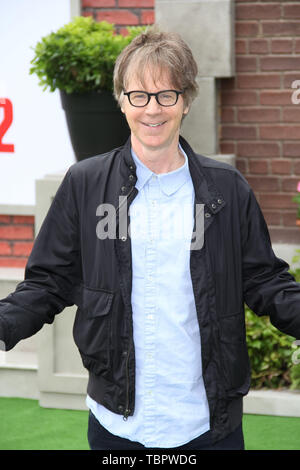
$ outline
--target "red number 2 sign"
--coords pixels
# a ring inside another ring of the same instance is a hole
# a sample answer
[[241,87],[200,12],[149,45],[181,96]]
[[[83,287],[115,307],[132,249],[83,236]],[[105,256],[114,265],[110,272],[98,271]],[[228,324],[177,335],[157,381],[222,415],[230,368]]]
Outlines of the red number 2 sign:
[[9,99],[5,98],[0,98],[0,108],[4,108],[4,116],[3,120],[0,124],[0,152],[14,152],[14,145],[12,144],[6,144],[2,142],[2,140],[5,134],[11,125],[11,124],[13,120],[13,110],[12,103]]

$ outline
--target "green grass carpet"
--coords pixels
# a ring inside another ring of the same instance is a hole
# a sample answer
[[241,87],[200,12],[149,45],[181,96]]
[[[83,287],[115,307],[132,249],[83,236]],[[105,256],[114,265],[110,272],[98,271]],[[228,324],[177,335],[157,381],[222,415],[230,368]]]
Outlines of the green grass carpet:
[[38,401],[34,400],[14,398],[0,398],[0,450],[84,450],[89,449],[87,438],[88,411],[83,411],[49,409],[40,407]]
[[252,415],[244,415],[243,421],[243,425],[245,444],[246,450],[300,450],[300,418],[258,415]]
[[[40,407],[38,401],[18,398],[0,398],[0,450],[88,450],[87,432],[88,412],[84,411],[61,410],[57,409],[48,409]],[[243,425],[245,440],[246,450],[300,450],[300,418],[292,418],[255,415],[245,415],[243,419]]]

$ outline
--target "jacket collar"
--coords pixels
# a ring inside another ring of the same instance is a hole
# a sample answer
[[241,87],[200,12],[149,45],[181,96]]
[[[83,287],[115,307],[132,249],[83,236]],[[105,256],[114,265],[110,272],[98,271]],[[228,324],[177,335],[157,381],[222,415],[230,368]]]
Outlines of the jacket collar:
[[207,172],[201,163],[199,156],[193,150],[185,139],[180,135],[180,143],[188,156],[189,160],[190,173],[193,181],[195,192],[195,198],[197,203],[205,204],[205,210],[212,214],[214,214],[224,207],[225,201],[221,192]]
[[[179,142],[188,158],[189,168],[195,191],[195,202],[201,204],[205,204],[205,210],[211,214],[215,214],[224,207],[225,201],[222,194],[208,174],[208,173],[203,166],[198,155],[193,150],[185,139],[181,135],[179,138]],[[131,151],[131,138],[129,137],[122,150],[122,153],[128,173],[128,179],[124,183],[123,188],[127,187],[130,191],[130,187],[134,186],[137,180],[137,169]]]

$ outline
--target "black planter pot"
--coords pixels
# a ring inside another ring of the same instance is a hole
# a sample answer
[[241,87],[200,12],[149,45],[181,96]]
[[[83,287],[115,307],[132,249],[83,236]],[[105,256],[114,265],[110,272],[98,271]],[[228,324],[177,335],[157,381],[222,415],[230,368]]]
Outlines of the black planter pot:
[[116,101],[112,93],[106,91],[100,92],[94,92],[79,94],[68,94],[64,91],[60,91],[61,100],[62,106],[65,112],[67,124],[72,145],[77,161],[109,151],[124,144],[130,134],[129,128],[125,117],[118,106]]

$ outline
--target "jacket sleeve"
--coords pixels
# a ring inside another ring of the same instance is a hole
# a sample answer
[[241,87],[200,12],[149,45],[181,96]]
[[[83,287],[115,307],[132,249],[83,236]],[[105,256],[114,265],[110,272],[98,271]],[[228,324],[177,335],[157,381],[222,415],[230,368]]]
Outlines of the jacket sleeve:
[[239,181],[240,209],[242,253],[243,286],[244,298],[247,305],[258,315],[269,315],[271,323],[282,332],[296,338],[300,338],[300,285],[288,271],[290,266],[274,254],[271,243],[268,228],[258,203],[252,190],[244,178],[240,175]]
[[19,283],[15,291],[0,301],[0,342],[2,349],[9,350],[13,348],[17,342],[34,334],[46,323],[52,323],[56,314],[60,312],[67,306],[73,305],[76,291],[80,283],[81,271],[78,219],[75,197],[72,188],[72,176],[70,168],[66,174],[55,196],[34,243],[34,245],[26,266],[24,280]]

